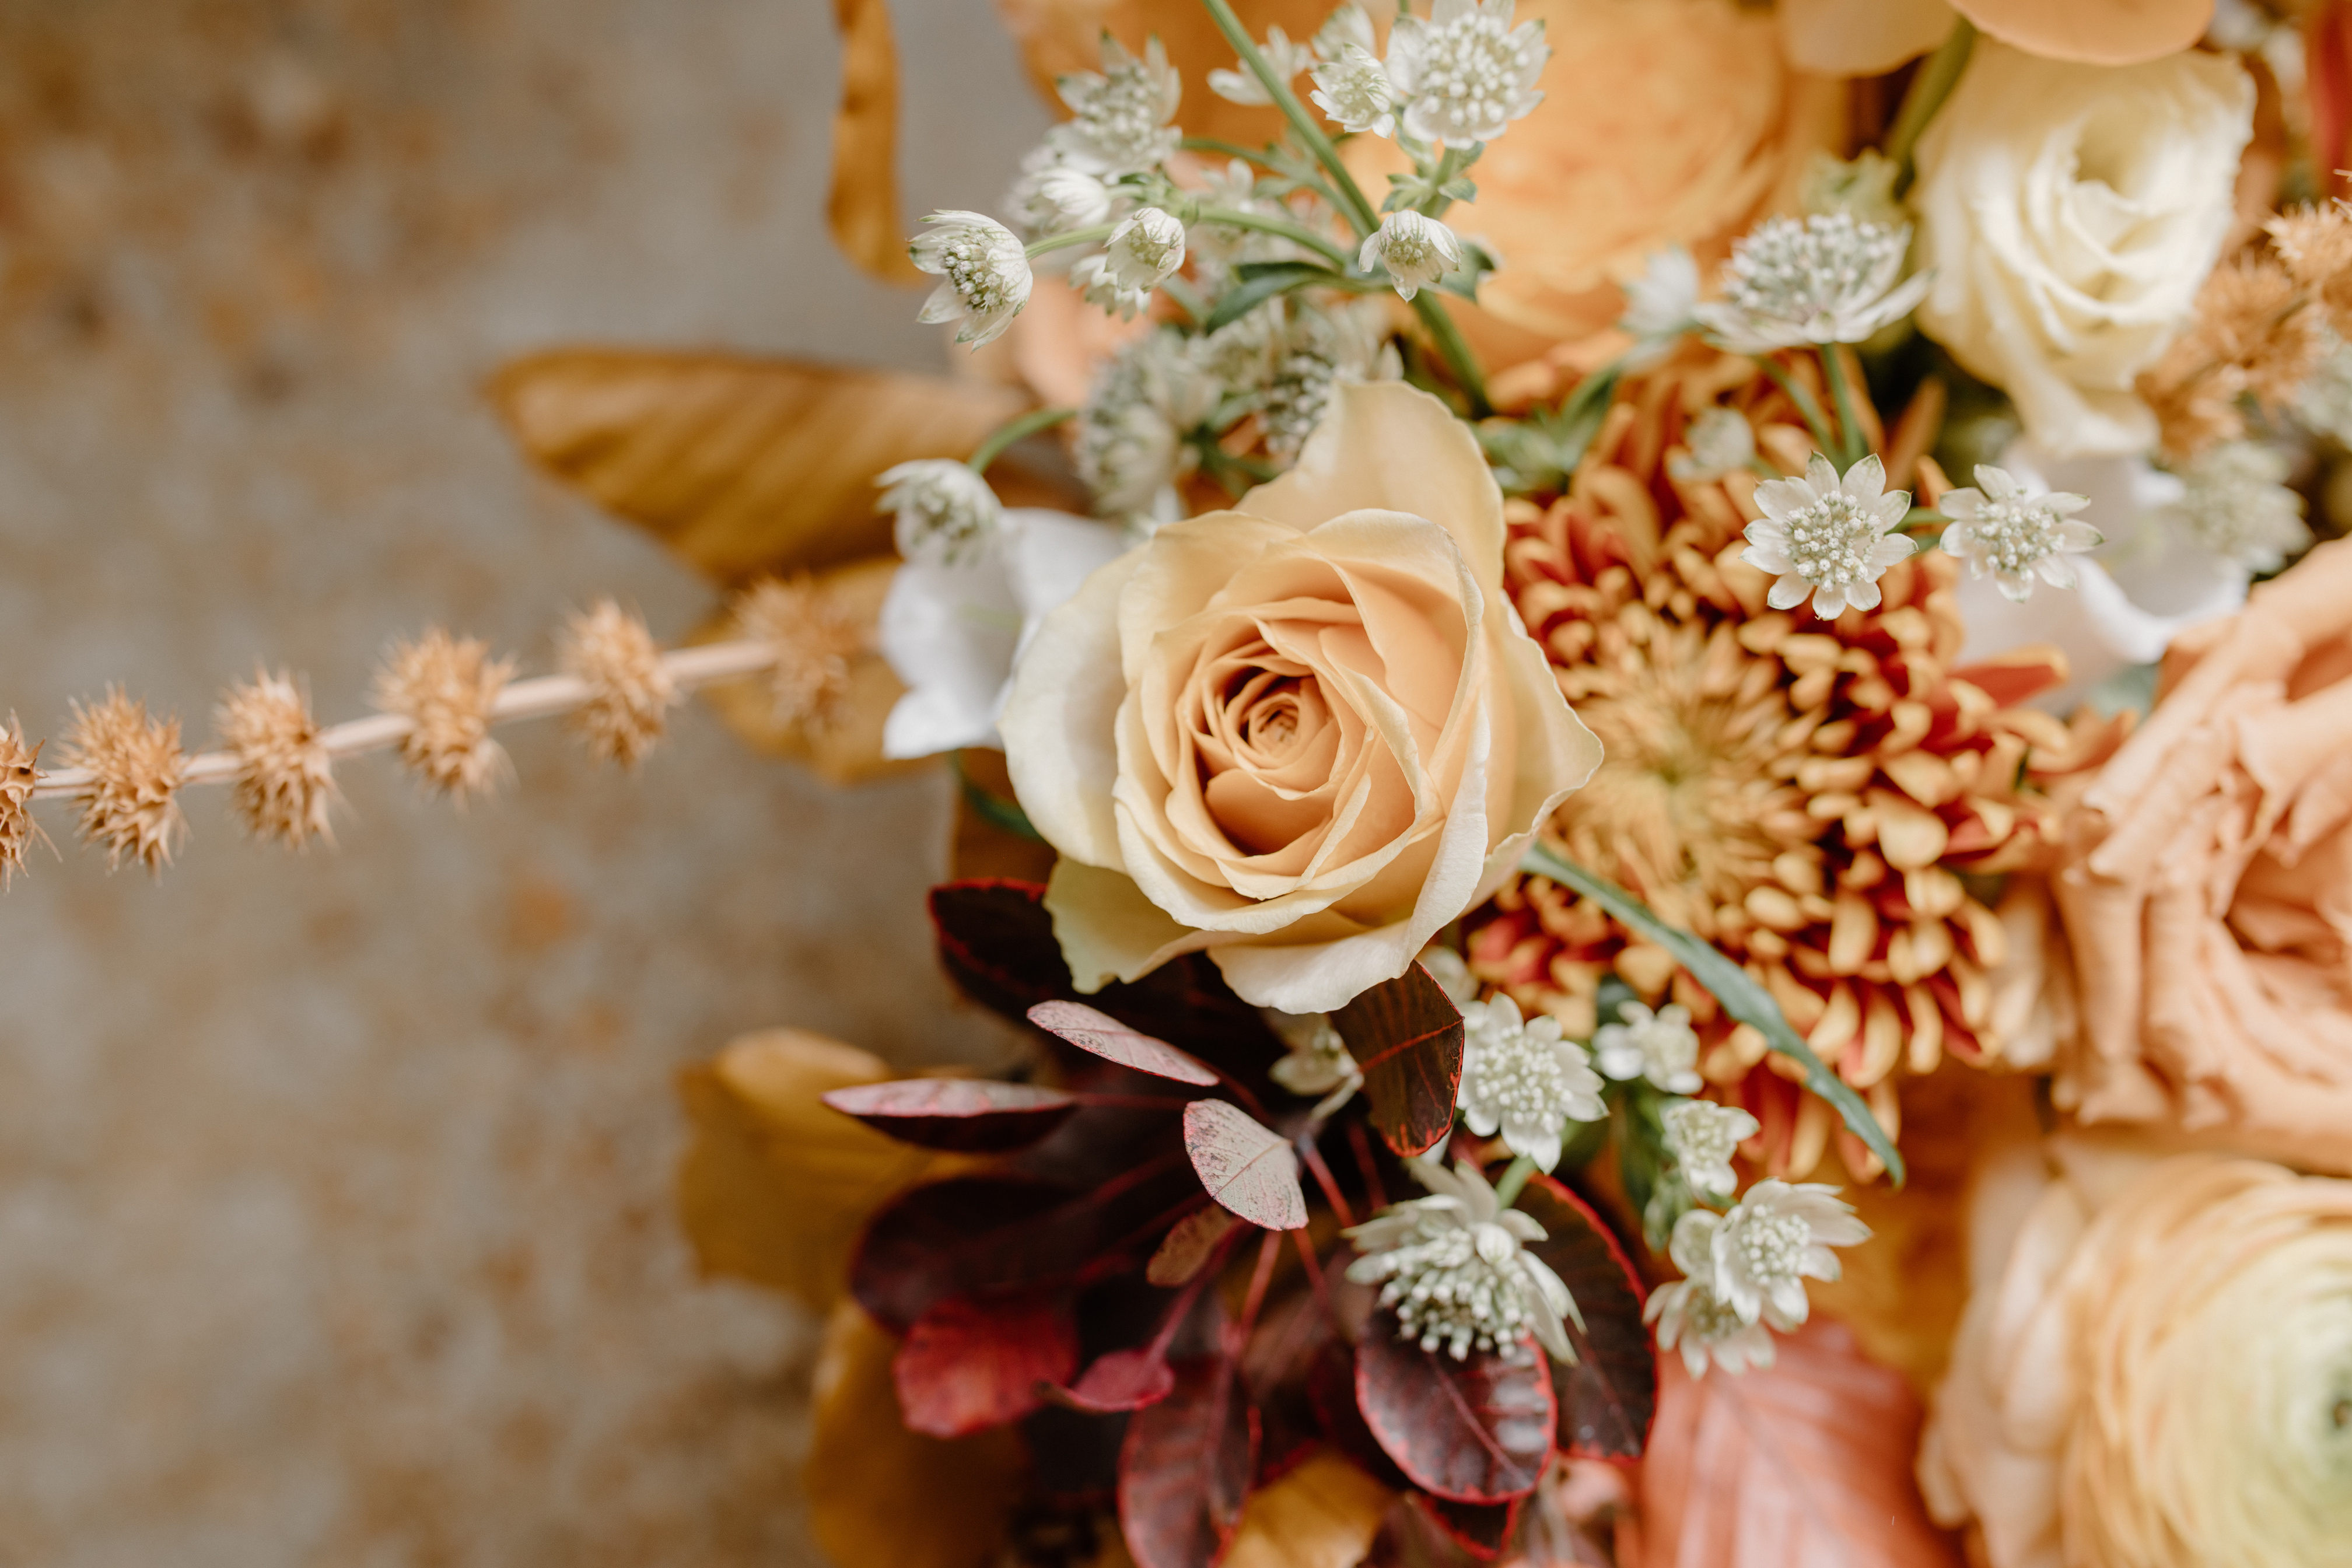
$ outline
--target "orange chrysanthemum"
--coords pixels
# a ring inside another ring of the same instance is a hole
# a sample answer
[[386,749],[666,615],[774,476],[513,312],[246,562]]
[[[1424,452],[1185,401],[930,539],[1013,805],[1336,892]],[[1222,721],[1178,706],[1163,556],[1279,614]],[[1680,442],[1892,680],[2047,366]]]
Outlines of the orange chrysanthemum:
[[[1931,1071],[1947,1050],[1972,1063],[2000,1058],[1986,975],[2004,956],[2003,926],[1968,879],[2032,864],[2051,844],[2058,814],[2043,785],[2112,749],[2112,727],[2086,719],[2077,731],[2017,703],[2067,679],[2056,650],[2020,650],[1989,665],[1956,668],[1962,636],[1948,555],[1925,552],[1885,574],[1882,608],[1830,621],[1766,608],[1769,577],[1739,561],[1757,473],[1697,477],[1682,442],[1689,421],[1713,405],[1738,410],[1782,469],[1797,468],[1812,447],[1786,399],[1748,361],[1696,353],[1623,389],[1564,499],[1515,509],[1507,583],[1524,621],[1551,654],[1562,689],[1606,748],[1601,769],[1553,818],[1547,838],[1567,856],[1630,887],[1664,918],[1713,942],[1760,978],[1794,1024],[1895,1131],[1894,1074]],[[1835,1116],[1766,1062],[1761,1035],[1729,1019],[1663,950],[1636,941],[1588,900],[1531,875],[1508,887],[1475,922],[1469,954],[1480,976],[1579,1031],[1591,1028],[1600,978],[1612,971],[1654,1002],[1667,994],[1690,1008],[1706,1047],[1700,1068],[1724,1100],[1745,1104],[1763,1122],[1762,1150],[1776,1174],[1803,1175],[1822,1155]],[[1845,1138],[1849,1168],[1873,1166],[1859,1142]]]

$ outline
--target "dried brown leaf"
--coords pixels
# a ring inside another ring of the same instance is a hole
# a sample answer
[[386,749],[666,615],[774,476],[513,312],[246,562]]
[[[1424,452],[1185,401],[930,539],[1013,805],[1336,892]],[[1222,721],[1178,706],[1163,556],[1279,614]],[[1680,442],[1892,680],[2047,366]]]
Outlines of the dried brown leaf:
[[834,1310],[815,1373],[814,1430],[804,1479],[812,1535],[835,1564],[888,1564],[890,1568],[978,1568],[994,1559],[1015,1500],[1023,1460],[1017,1437],[1009,1426],[946,1440],[909,1432],[904,1425],[892,1375],[897,1342],[851,1301],[844,1300]]
[[549,474],[656,536],[692,567],[730,586],[763,574],[838,563],[890,549],[890,521],[875,514],[877,476],[898,462],[925,458],[964,458],[992,430],[1029,405],[1024,394],[1005,386],[722,354],[563,348],[513,362],[495,377],[490,394],[525,452]]
[[925,280],[908,257],[908,232],[898,208],[895,156],[899,78],[887,0],[835,0],[835,16],[843,41],[841,97],[835,115],[832,182],[827,205],[828,223],[837,246],[862,269],[885,281],[912,285]]
[[1250,1495],[1223,1568],[1354,1568],[1369,1552],[1392,1496],[1388,1489],[1336,1453],[1327,1450],[1316,1453],[1272,1485]]

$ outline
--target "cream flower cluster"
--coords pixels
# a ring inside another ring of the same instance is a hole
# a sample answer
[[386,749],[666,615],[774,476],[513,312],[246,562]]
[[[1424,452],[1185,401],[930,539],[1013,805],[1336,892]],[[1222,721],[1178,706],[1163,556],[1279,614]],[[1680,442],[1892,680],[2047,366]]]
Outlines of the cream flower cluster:
[[1695,1208],[1676,1221],[1669,1254],[1686,1277],[1653,1293],[1644,1318],[1656,1323],[1660,1348],[1679,1349],[1693,1377],[1703,1374],[1711,1360],[1736,1373],[1748,1365],[1770,1365],[1774,1355],[1766,1326],[1787,1333],[1802,1325],[1811,1311],[1804,1279],[1835,1280],[1842,1270],[1832,1248],[1866,1241],[1871,1232],[1827,1184],[1759,1181],[1727,1215]]
[[1421,142],[1464,145],[1492,141],[1539,105],[1545,95],[1534,87],[1550,56],[1540,21],[1515,25],[1515,0],[1435,0],[1428,18],[1401,16],[1391,29],[1385,61],[1375,57],[1373,29],[1362,8],[1350,3],[1339,8],[1316,37],[1313,101],[1347,132],[1386,136],[1402,132]]
[[1675,1004],[1656,1011],[1639,1002],[1629,1002],[1620,1005],[1620,1021],[1601,1026],[1594,1036],[1594,1063],[1608,1079],[1622,1081],[1643,1078],[1660,1090],[1680,1095],[1695,1094],[1702,1085],[1696,1068],[1698,1043],[1688,1008]]
[[1899,282],[1911,234],[1907,226],[1890,228],[1843,211],[1804,218],[1771,217],[1737,243],[1724,275],[1724,298],[1693,307],[1696,320],[1732,352],[1761,355],[1787,347],[1862,342],[1916,307],[1933,279],[1924,274]]
[[1601,1080],[1591,1069],[1584,1048],[1564,1038],[1559,1020],[1548,1015],[1525,1020],[1512,998],[1499,994],[1488,1001],[1465,1004],[1465,1045],[1456,1102],[1470,1131],[1484,1138],[1499,1134],[1514,1154],[1528,1157],[1547,1173],[1556,1167],[1562,1152],[1565,1123],[1602,1121],[1608,1113],[1601,1097]]
[[1563,1362],[1575,1359],[1562,1322],[1576,1310],[1568,1288],[1554,1271],[1525,1247],[1547,1238],[1539,1223],[1519,1210],[1504,1209],[1475,1163],[1465,1159],[1450,1173],[1429,1160],[1411,1159],[1405,1164],[1433,1195],[1399,1204],[1347,1233],[1361,1255],[1347,1270],[1349,1280],[1381,1286],[1379,1303],[1396,1311],[1401,1336],[1462,1361],[1474,1350],[1523,1358],[1529,1335]]
[[1908,491],[1885,491],[1884,465],[1874,453],[1853,465],[1842,479],[1827,457],[1814,453],[1802,478],[1765,481],[1756,488],[1754,499],[1765,516],[1745,529],[1749,546],[1740,559],[1777,577],[1767,597],[1772,609],[1791,609],[1811,597],[1815,615],[1832,620],[1849,607],[1874,610],[1881,602],[1878,580],[1890,566],[1912,555],[1916,545],[1896,531],[1909,512]]
[[2020,603],[2031,596],[2036,576],[2056,588],[2073,588],[2078,579],[2068,556],[2083,554],[2105,542],[2097,530],[2071,517],[2090,505],[2087,496],[2058,491],[2033,493],[2005,469],[1980,464],[1974,469],[1979,487],[1953,489],[1941,497],[1938,507],[1952,521],[1941,537],[1941,548],[1967,563],[1973,577],[1992,576],[2005,597]]

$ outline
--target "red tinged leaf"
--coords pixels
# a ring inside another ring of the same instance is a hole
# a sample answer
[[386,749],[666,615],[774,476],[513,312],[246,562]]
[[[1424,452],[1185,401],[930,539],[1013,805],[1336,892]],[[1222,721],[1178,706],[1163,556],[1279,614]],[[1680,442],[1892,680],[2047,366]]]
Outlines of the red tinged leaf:
[[1229,1544],[1239,1520],[1255,1463],[1259,1432],[1257,1418],[1228,1360],[1199,1359],[1180,1363],[1174,1369],[1176,1387],[1170,1396],[1131,1416],[1121,1455],[1118,1501],[1123,1536],[1138,1568],[1211,1568]]
[[1430,1517],[1469,1555],[1484,1563],[1497,1558],[1517,1532],[1523,1499],[1515,1499],[1504,1503],[1474,1504],[1433,1498],[1427,1500]]
[[1076,1110],[1078,1102],[1066,1093],[1043,1087],[983,1079],[926,1078],[851,1087],[824,1094],[824,1103],[902,1142],[940,1150],[999,1153],[1025,1147],[1046,1136]]
[[1372,1122],[1391,1149],[1400,1155],[1420,1155],[1437,1144],[1453,1128],[1465,1044],[1465,1025],[1459,1009],[1424,968],[1416,963],[1402,976],[1363,992],[1331,1019],[1364,1076],[1363,1090]]
[[1216,1074],[1189,1055],[1087,1005],[1065,1000],[1050,1000],[1030,1007],[1026,1016],[1033,1024],[1090,1053],[1133,1070],[1200,1087],[1218,1082]]
[[1230,1211],[1219,1206],[1205,1206],[1184,1217],[1172,1227],[1147,1264],[1146,1278],[1152,1286],[1173,1288],[1189,1282],[1213,1256],[1218,1246],[1239,1221]]
[[1368,1425],[1381,1447],[1415,1484],[1435,1496],[1460,1502],[1494,1503],[1526,1494],[1538,1484],[1551,1458],[1556,1412],[1547,1357],[1536,1351],[1515,1362],[1494,1353],[1474,1352],[1458,1363],[1445,1351],[1431,1352],[1401,1338],[1392,1310],[1376,1312],[1357,1349],[1357,1399]]
[[1098,1413],[1139,1410],[1163,1400],[1175,1387],[1175,1376],[1161,1346],[1156,1343],[1143,1348],[1112,1351],[1095,1360],[1074,1385],[1051,1391],[1048,1396],[1072,1408]]
[[957,1437],[1021,1418],[1041,1405],[1040,1384],[1058,1384],[1075,1372],[1080,1353],[1076,1329],[1068,1298],[1059,1295],[1032,1294],[992,1300],[955,1297],[935,1303],[914,1325],[894,1357],[893,1373],[904,1422],[909,1430],[942,1438]]
[[1216,1202],[1244,1219],[1270,1230],[1297,1229],[1307,1224],[1305,1196],[1298,1179],[1298,1158],[1288,1142],[1231,1103],[1223,1100],[1197,1100],[1184,1108],[1183,1131],[1185,1149],[1204,1188]]
[[1543,1226],[1548,1239],[1528,1248],[1567,1283],[1584,1322],[1580,1330],[1572,1320],[1564,1325],[1578,1356],[1574,1365],[1555,1366],[1553,1376],[1559,1409],[1557,1442],[1563,1451],[1583,1458],[1633,1458],[1643,1453],[1657,1406],[1657,1364],[1650,1332],[1642,1321],[1644,1296],[1633,1267],[1604,1221],[1574,1193],[1552,1178],[1538,1175],[1525,1188],[1516,1205]]
[[1346,1458],[1391,1490],[1406,1491],[1412,1484],[1380,1445],[1364,1418],[1355,1391],[1355,1350],[1346,1343],[1335,1343],[1325,1346],[1308,1373],[1307,1393],[1326,1439]]

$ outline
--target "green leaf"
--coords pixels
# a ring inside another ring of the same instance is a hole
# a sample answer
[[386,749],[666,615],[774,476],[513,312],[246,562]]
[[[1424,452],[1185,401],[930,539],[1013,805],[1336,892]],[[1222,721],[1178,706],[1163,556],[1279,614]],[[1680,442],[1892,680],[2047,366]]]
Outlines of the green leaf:
[[1316,263],[1287,261],[1245,264],[1239,268],[1240,280],[1221,298],[1202,328],[1203,332],[1214,331],[1276,296],[1309,286],[1349,287],[1346,275]]
[[1894,1185],[1902,1186],[1907,1175],[1901,1157],[1860,1096],[1827,1067],[1790,1025],[1777,1004],[1759,982],[1711,944],[1659,919],[1626,889],[1538,846],[1524,856],[1520,868],[1549,879],[1595,900],[1612,918],[1662,947],[1713,994],[1727,1013],[1763,1033],[1771,1050],[1789,1057],[1804,1068],[1806,1087],[1838,1110],[1846,1125],[1885,1163]]
[[1043,836],[1037,831],[1017,802],[996,795],[971,777],[964,768],[961,757],[950,754],[950,763],[964,800],[981,818],[998,829],[1034,842],[1044,842]]

